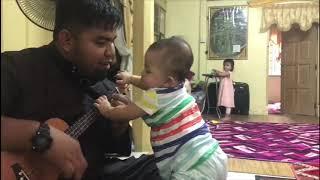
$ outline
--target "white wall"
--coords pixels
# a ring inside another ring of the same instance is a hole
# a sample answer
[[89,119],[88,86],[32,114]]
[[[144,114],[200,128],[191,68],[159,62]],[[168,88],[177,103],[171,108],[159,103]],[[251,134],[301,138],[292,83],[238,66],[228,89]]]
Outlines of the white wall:
[[37,47],[49,43],[52,39],[52,32],[42,29],[35,25],[26,18],[19,8],[15,0],[1,0],[1,52],[9,50],[18,50],[29,47]]

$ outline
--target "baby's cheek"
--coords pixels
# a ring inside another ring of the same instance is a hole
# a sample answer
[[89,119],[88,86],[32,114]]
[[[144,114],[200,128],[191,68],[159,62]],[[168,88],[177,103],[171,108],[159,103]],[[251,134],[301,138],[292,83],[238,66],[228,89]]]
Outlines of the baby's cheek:
[[148,87],[152,86],[154,80],[150,78],[146,78],[144,79],[143,80],[143,84]]

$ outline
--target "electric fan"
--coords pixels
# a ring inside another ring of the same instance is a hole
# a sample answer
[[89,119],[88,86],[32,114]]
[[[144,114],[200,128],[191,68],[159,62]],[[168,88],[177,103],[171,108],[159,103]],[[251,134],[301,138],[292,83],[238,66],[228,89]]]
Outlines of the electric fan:
[[17,3],[20,9],[27,18],[32,22],[38,26],[44,29],[51,31],[53,31],[54,28],[55,14],[56,5],[55,0],[16,0]]

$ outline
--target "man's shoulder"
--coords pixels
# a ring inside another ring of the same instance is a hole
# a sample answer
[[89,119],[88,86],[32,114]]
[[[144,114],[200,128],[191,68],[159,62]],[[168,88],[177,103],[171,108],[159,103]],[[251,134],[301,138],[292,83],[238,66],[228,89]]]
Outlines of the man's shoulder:
[[13,75],[21,81],[27,82],[31,79],[35,80],[38,79],[43,79],[45,74],[46,75],[50,74],[49,71],[54,71],[54,61],[52,61],[53,57],[46,46],[35,48],[29,48],[18,51],[9,51],[1,53],[1,69],[4,70],[0,73],[6,76],[8,72]]
[[35,63],[42,60],[43,62],[44,57],[48,56],[48,46],[46,45],[44,46],[33,48],[28,48],[16,51],[6,51],[1,53],[1,61],[9,61],[15,63],[25,63],[30,64]]

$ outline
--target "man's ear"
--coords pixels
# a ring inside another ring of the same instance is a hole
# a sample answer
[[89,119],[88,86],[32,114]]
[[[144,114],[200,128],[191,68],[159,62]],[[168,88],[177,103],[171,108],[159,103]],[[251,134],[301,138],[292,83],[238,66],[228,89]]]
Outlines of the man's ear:
[[177,86],[178,85],[178,81],[172,76],[168,76],[167,80],[164,85],[164,86],[168,88]]
[[73,42],[74,40],[71,32],[65,29],[61,30],[58,34],[58,41],[59,45],[63,50],[64,52],[68,53],[72,50],[73,44]]

